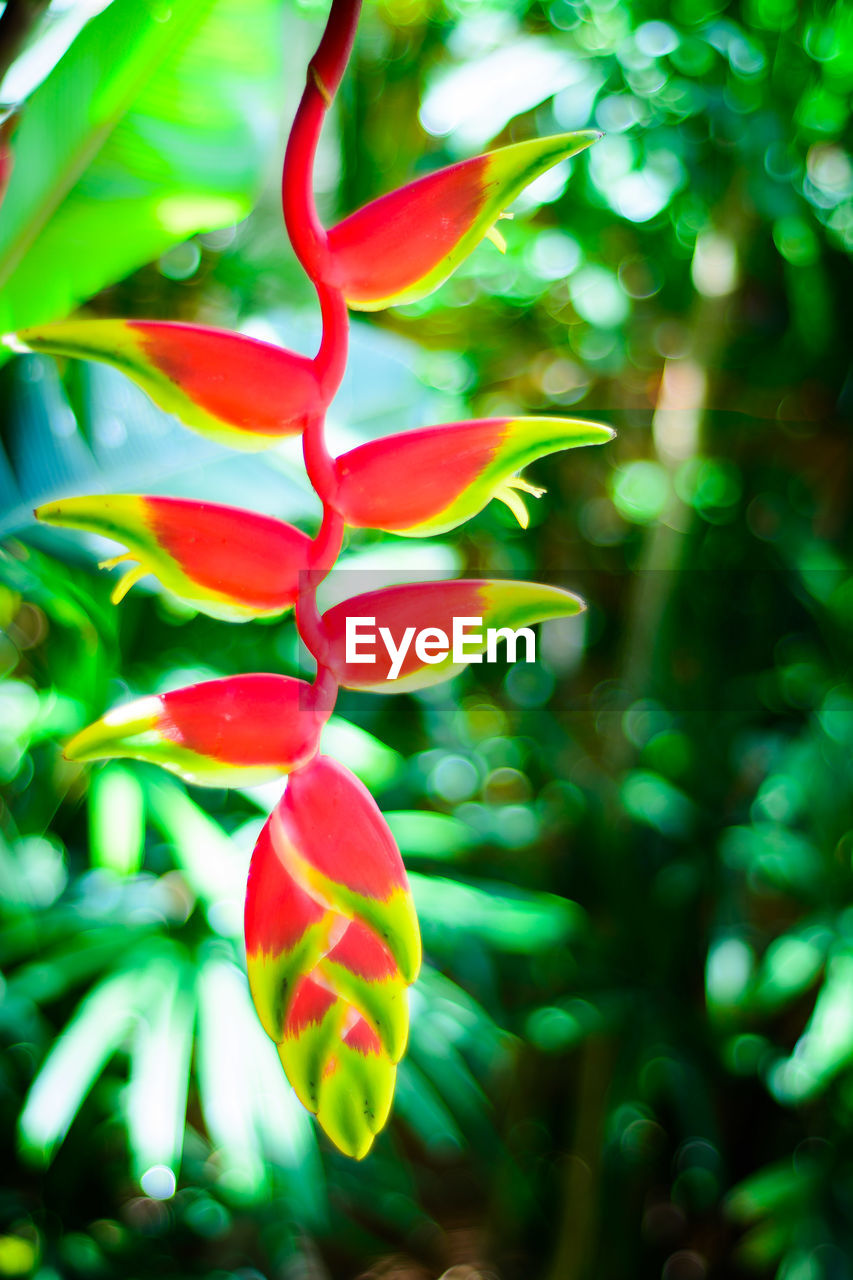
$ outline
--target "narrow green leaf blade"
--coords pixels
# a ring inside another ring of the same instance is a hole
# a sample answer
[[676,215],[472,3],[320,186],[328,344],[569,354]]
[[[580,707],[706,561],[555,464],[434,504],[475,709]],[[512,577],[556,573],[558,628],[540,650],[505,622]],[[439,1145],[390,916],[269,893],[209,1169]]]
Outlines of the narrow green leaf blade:
[[[126,1104],[128,1136],[134,1172],[147,1194],[166,1199],[177,1178],[183,1145],[195,1012],[195,997],[191,974],[178,949],[173,948],[150,963],[145,971],[146,1005],[137,1025]],[[146,1186],[146,1174],[155,1178]]]
[[25,1154],[38,1163],[47,1164],[64,1138],[84,1099],[109,1058],[124,1038],[135,1016],[142,987],[140,976],[132,973],[121,973],[105,979],[80,1004],[68,1025],[55,1042],[30,1088],[18,1125],[20,1142]]
[[143,790],[136,776],[123,766],[111,764],[92,776],[88,797],[91,858],[93,865],[106,869],[121,877],[133,876],[141,867],[145,832],[145,810]]
[[203,1113],[210,1138],[220,1154],[222,1188],[239,1200],[251,1200],[260,1194],[267,1182],[267,1172],[254,1120],[250,1081],[251,1076],[245,1034],[251,1008],[244,979],[233,964],[211,953],[205,961],[199,976],[199,1026],[197,1066]]

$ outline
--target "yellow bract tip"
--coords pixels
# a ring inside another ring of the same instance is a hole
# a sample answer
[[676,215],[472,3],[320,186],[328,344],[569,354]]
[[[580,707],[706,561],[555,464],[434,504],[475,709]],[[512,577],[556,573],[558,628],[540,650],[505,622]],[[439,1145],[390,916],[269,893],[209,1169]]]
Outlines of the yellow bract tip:
[[547,491],[544,487],[536,486],[519,476],[513,476],[506,483],[511,488],[528,494],[536,498],[543,496]]
[[494,492],[494,497],[505,504],[513,514],[522,528],[527,529],[529,522],[529,516],[523,500],[517,492],[506,483]]
[[505,254],[507,250],[506,240],[496,227],[492,226],[486,233],[486,238],[493,243],[500,253]]
[[495,492],[493,496],[504,503],[512,512],[523,529],[527,529],[529,525],[529,514],[520,493],[524,493],[536,498],[541,497],[547,490],[531,484],[520,476],[513,476],[506,480]]
[[115,585],[111,594],[111,602],[117,606],[124,598],[134,584],[149,572],[144,565],[136,565],[124,573]]
[[119,564],[135,558],[129,551],[124,553],[108,558],[98,562],[98,568],[102,570],[114,568]]

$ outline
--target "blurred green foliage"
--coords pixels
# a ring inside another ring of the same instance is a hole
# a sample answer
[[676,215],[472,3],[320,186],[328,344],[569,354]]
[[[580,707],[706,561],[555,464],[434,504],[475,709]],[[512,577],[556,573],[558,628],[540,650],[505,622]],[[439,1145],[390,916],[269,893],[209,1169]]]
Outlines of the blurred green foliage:
[[[0,879],[3,897],[0,1112],[8,1154],[0,1227],[0,1275],[56,1277],[425,1277],[575,1278],[845,1280],[853,1274],[853,724],[850,490],[853,15],[846,4],[710,0],[377,0],[368,6],[316,177],[327,219],[412,176],[499,142],[594,125],[607,137],[518,202],[505,257],[486,242],[431,299],[354,323],[350,372],[330,415],[336,449],[402,427],[487,413],[565,411],[612,420],[620,437],[606,449],[538,464],[547,489],[523,535],[495,503],[448,544],[350,534],[341,594],[421,572],[498,569],[579,589],[591,605],[585,617],[544,625],[535,667],[478,668],[416,697],[343,696],[325,742],[378,794],[412,870],[429,963],[413,992],[412,1045],[401,1069],[392,1123],[365,1164],[352,1165],[325,1145],[294,1100],[247,1003],[240,946],[242,879],[270,792],[188,792],[140,764],[86,771],[62,759],[61,741],[121,698],[241,670],[302,670],[292,623],[227,627],[142,586],[116,611],[94,563],[104,547],[32,527],[31,506],[60,494],[117,489],[185,494],[252,506],[311,526],[317,515],[294,448],[240,458],[182,431],[120,377],[100,368],[22,356],[3,368],[0,470]],[[317,312],[282,232],[276,189],[282,142],[326,3],[212,0],[141,6],[113,0],[48,71],[72,10],[54,4],[3,84],[10,100],[47,74],[23,109],[15,174],[0,220],[3,324],[53,318],[86,297],[92,314],[197,318],[311,350]],[[68,104],[61,132],[45,133],[55,99]]]

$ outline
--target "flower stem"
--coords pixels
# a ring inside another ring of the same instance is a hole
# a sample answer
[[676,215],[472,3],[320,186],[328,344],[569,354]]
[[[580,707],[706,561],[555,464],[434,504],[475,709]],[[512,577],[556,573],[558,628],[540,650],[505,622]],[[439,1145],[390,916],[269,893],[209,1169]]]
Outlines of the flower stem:
[[303,457],[307,474],[312,486],[324,505],[324,520],[326,507],[334,507],[334,499],[337,482],[334,459],[329,452],[324,437],[324,417],[319,415],[308,420],[303,432]]
[[323,519],[316,538],[312,542],[309,554],[309,563],[312,571],[319,576],[315,580],[317,584],[331,571],[340,552],[343,539],[344,524],[341,515],[329,505],[324,505]]
[[[322,315],[322,337],[314,364],[324,407],[331,402],[343,378],[348,352],[349,319],[345,299],[332,278],[327,234],[317,215],[313,190],[313,169],[322,124],[350,57],[362,0],[334,0],[320,44],[308,68],[307,81],[287,144],[282,177],[282,204],[286,225],[296,256],[316,287]],[[323,503],[323,521],[311,548],[309,569],[302,574],[294,611],[299,636],[319,664],[313,686],[318,711],[327,720],[335,705],[338,685],[328,665],[329,642],[316,601],[317,587],[333,566],[342,546],[344,524],[333,504],[337,483],[334,461],[324,439],[324,412],[308,420],[303,431],[303,455],[309,480]]]
[[282,184],[282,203],[286,227],[296,255],[306,272],[315,280],[324,278],[328,270],[327,234],[319,220],[314,201],[312,178],[315,152],[325,112],[325,104],[316,87],[310,81],[303,94],[288,141],[283,169]]
[[309,64],[308,77],[309,87],[313,81],[329,103],[337,90],[350,56],[361,9],[361,0],[332,0],[329,17],[317,51]]
[[320,386],[323,403],[328,406],[338,389],[344,374],[348,356],[349,318],[346,303],[340,290],[317,282],[316,287],[322,315],[322,338],[317,354],[314,359],[314,370]]
[[313,172],[316,150],[324,118],[340,82],[351,51],[361,7],[361,0],[332,0],[330,14],[319,46],[309,65],[307,81],[287,144],[282,179],[282,203],[287,230],[299,261],[315,283],[328,278],[330,266],[327,235],[317,215],[313,192]]
[[317,587],[324,576],[321,571],[309,569],[300,574],[300,584],[295,606],[295,617],[298,634],[320,668],[325,667],[328,657],[328,637],[318,608],[316,596]]
[[313,685],[315,703],[314,706],[316,715],[325,723],[332,715],[336,702],[339,686],[330,668],[320,664]]

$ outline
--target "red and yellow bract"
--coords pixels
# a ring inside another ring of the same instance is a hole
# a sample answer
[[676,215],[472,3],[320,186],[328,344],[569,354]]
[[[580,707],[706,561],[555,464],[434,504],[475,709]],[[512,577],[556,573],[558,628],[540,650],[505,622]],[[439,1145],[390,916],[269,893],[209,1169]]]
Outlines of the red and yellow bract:
[[165,497],[134,495],[97,495],[59,500],[39,507],[35,515],[45,523],[86,530],[119,541],[128,547],[128,553],[103,562],[105,568],[131,560],[139,562],[118,581],[111,597],[117,604],[137,579],[151,572],[177,596],[214,617],[235,621],[279,615],[295,605],[301,577],[312,564],[313,541],[296,527],[268,516],[218,504]]
[[516,476],[518,470],[539,458],[564,449],[605,442],[613,438],[613,429],[598,423],[553,417],[474,420],[428,427],[379,439],[360,446],[338,458],[335,463],[336,487],[333,501],[348,525],[377,528],[407,536],[425,536],[447,532],[477,514],[494,497],[510,506],[523,528],[527,526],[527,515],[520,492],[540,496],[542,492]]
[[453,165],[385,195],[350,215],[329,232],[325,281],[340,289],[351,308],[370,311],[417,300],[434,291],[490,230],[502,212],[520,191],[548,168],[588,147],[601,136],[594,131],[527,140]]
[[313,362],[304,356],[261,341],[213,328],[176,322],[103,319],[76,319],[22,330],[14,336],[14,345],[25,350],[97,360],[118,368],[147,392],[154,402],[197,432],[235,448],[254,450],[264,448],[280,438],[300,433],[309,419],[324,410]]
[[125,757],[154,762],[194,784],[220,787],[252,785],[280,777],[311,759],[318,749],[320,732],[328,716],[316,687],[296,678],[274,674],[254,673],[208,681],[159,695],[151,695],[120,706],[77,734],[64,748],[68,759],[83,761]]
[[387,1118],[393,1092],[395,1065],[405,1049],[408,1025],[406,986],[415,979],[420,963],[420,939],[406,874],[394,838],[367,789],[340,764],[320,755],[293,776],[283,798],[268,820],[255,847],[249,874],[245,914],[247,964],[252,995],[264,1027],[277,1044],[287,1074],[298,1095],[342,1150],[360,1159]]
[[[407,631],[439,630],[451,638],[454,619],[469,618],[480,619],[483,628],[520,628],[551,618],[577,615],[585,606],[577,596],[553,586],[506,580],[458,580],[407,584],[383,589],[351,598],[327,611],[322,618],[329,641],[328,663],[340,685],[380,693],[394,693],[424,688],[449,678],[465,668],[466,662],[454,663],[452,652],[439,662],[428,663],[419,658],[414,644],[410,644],[398,676],[390,680],[391,658],[382,643],[375,647],[376,663],[346,662],[346,618],[367,617],[375,619],[375,629],[388,628],[397,646]],[[487,645],[468,641],[464,648],[472,657],[483,653]]]

